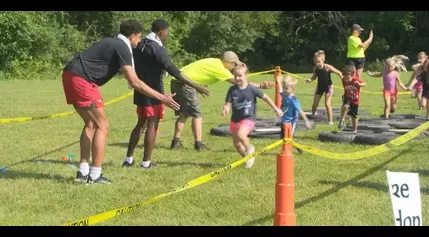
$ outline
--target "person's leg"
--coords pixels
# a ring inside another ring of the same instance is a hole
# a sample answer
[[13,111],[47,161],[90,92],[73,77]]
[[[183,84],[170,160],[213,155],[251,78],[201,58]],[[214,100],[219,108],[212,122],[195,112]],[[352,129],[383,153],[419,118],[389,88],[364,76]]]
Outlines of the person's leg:
[[137,106],[137,110],[138,120],[136,125],[132,131],[130,136],[129,141],[126,157],[122,165],[124,167],[129,167],[133,165],[134,164],[134,160],[133,156],[136,146],[137,146],[143,132],[146,127],[147,123],[146,117],[144,115],[144,107],[140,106]]
[[183,131],[187,118],[182,114],[180,114],[175,123],[175,134],[172,141],[170,148],[171,149],[176,149],[182,147],[183,147],[181,141],[181,135]]
[[[77,112],[83,120],[85,124],[80,138],[81,162],[80,168],[77,174],[76,180],[81,182],[96,183],[111,183],[106,178],[102,177],[101,172],[102,163],[103,163],[109,125],[104,109],[103,99],[97,85],[93,84],[78,76],[66,71],[67,72],[63,72],[62,78],[63,86],[67,102],[67,104],[72,104]],[[89,170],[89,174],[87,173],[89,164],[88,164],[90,152],[92,155],[92,166]]]
[[160,117],[150,117],[148,118],[147,119],[147,127],[144,142],[144,155],[143,160],[141,166],[143,168],[153,168],[157,166],[157,164],[153,162],[151,162],[151,158],[152,152],[154,148],[156,139],[156,132],[158,128],[159,121]]
[[[247,120],[243,120],[238,124],[240,124],[236,136],[238,140],[242,145],[245,149],[245,154],[246,156],[251,154],[255,152],[255,148],[253,144],[250,143],[250,139],[248,138],[248,134],[253,130],[254,126],[255,126],[253,121]],[[255,160],[255,156],[246,161],[244,165],[245,168],[249,168],[253,166]]]
[[312,109],[312,116],[317,115],[317,109],[319,105],[322,95],[317,93],[318,91],[317,87],[316,89],[313,100]]
[[350,107],[349,114],[352,118],[353,132],[357,132],[358,124],[358,109],[359,105],[351,104],[350,103]]
[[356,72],[359,79],[362,79],[362,76],[364,68],[365,58],[358,58],[360,59],[355,59],[355,62]]
[[417,94],[418,108],[421,110],[425,108],[426,107],[423,103],[422,91],[418,91],[416,92]]
[[230,124],[230,131],[232,135],[233,141],[234,146],[237,151],[242,157],[246,156],[246,149],[244,145],[241,142],[238,136],[238,132],[240,125],[239,123],[235,123],[231,121]]
[[349,106],[347,99],[343,96],[342,99],[342,105],[340,115],[340,120],[338,126],[339,130],[340,129],[344,127],[346,112],[348,110]]
[[385,106],[384,107],[384,117],[387,119],[389,119],[391,107],[391,99],[390,92],[386,90],[383,91],[384,102]]
[[328,90],[325,94],[325,105],[327,113],[328,120],[328,124],[331,125],[335,124],[334,123],[333,118],[333,114],[331,100],[332,102],[333,89],[332,85],[330,85]]
[[178,104],[179,102],[180,107],[179,111],[175,111],[175,115],[178,116],[178,117],[175,123],[175,129],[173,138],[170,147],[170,149],[175,149],[182,148],[183,146],[180,139],[187,119],[183,112],[185,109],[183,90],[183,86],[177,81],[176,80],[172,80],[170,84],[171,92],[172,94],[176,94],[173,98]]

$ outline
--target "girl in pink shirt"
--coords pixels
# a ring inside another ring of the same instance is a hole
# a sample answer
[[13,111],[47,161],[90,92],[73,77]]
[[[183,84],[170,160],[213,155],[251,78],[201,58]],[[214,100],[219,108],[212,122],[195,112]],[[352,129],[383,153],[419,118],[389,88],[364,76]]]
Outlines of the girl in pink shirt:
[[385,67],[383,72],[374,74],[368,71],[368,75],[372,77],[383,77],[383,87],[384,85],[383,93],[385,106],[384,111],[384,117],[389,120],[390,113],[394,113],[396,111],[397,105],[398,91],[397,84],[405,90],[409,90],[405,86],[400,79],[400,71],[406,71],[406,68],[404,64],[404,61],[409,59],[405,56],[401,55],[397,55],[387,59],[385,62]]
[[[412,66],[413,70],[414,70],[413,74],[412,74],[409,82],[408,85],[410,85],[414,78],[415,78],[423,72],[423,68],[422,65],[424,61],[428,58],[428,56],[425,52],[421,52],[417,55],[417,59],[418,63]],[[420,110],[421,110],[426,107],[426,101],[422,99],[423,84],[421,81],[417,81],[417,83],[413,86],[412,91],[413,91],[412,96],[412,98],[417,98],[418,106]]]

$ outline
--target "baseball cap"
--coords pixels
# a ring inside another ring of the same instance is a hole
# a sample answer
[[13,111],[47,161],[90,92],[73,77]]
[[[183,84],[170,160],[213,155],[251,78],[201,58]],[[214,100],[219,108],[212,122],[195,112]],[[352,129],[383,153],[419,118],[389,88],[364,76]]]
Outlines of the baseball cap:
[[355,30],[359,31],[363,31],[364,30],[361,26],[357,24],[353,24],[352,28],[353,32]]
[[231,51],[228,51],[224,53],[221,59],[222,61],[226,62],[230,62],[234,63],[238,65],[242,64],[242,63],[239,59],[237,55],[236,53],[235,55],[235,53]]

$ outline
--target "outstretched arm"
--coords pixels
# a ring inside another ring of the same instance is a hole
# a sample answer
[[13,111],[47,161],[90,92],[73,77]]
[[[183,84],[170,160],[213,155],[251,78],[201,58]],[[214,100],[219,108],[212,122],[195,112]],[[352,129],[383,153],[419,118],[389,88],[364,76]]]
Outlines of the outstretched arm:
[[226,116],[229,112],[231,107],[231,103],[227,102],[226,102],[223,107],[221,114],[222,117]]
[[[272,85],[267,81],[262,82],[264,83],[260,83],[250,82],[249,80],[248,84],[252,85],[260,89],[268,89],[272,88]],[[225,81],[227,81],[228,82],[235,85],[236,83],[234,79],[232,78]]]
[[342,71],[340,71],[333,66],[328,64],[326,64],[326,68],[327,67],[329,71],[331,71],[338,75],[342,80],[343,76],[341,72]]
[[268,95],[264,94],[265,95],[261,98],[269,105],[270,105],[270,106],[278,116],[283,116],[283,111],[282,113],[281,109],[277,108],[277,107]]
[[409,89],[402,83],[402,82],[400,78],[400,76],[398,72],[396,79],[396,81],[402,89],[407,90]]
[[373,77],[382,77],[383,75],[383,73],[382,72],[376,73],[372,73],[369,71],[367,71],[367,75]]
[[313,73],[311,77],[311,78],[304,80],[309,83],[313,81],[317,78],[317,76],[315,72],[316,72],[316,68],[314,65],[313,69]]

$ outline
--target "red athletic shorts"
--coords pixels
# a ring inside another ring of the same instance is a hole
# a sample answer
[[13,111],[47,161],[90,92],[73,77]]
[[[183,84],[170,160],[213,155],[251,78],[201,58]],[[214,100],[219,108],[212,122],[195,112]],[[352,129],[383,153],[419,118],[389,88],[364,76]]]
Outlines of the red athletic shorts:
[[89,107],[93,102],[96,108],[104,107],[104,104],[102,96],[97,85],[93,83],[89,82],[83,78],[72,73],[68,71],[64,71],[62,75],[62,81],[66,99],[67,104],[72,104],[78,107]]
[[383,94],[384,96],[389,95],[391,99],[397,99],[398,97],[398,90],[397,88],[395,89],[385,89],[383,90]]
[[162,119],[164,118],[164,113],[165,115],[164,108],[164,104],[157,104],[159,105],[145,106],[137,106],[137,115],[140,117],[158,117]]

